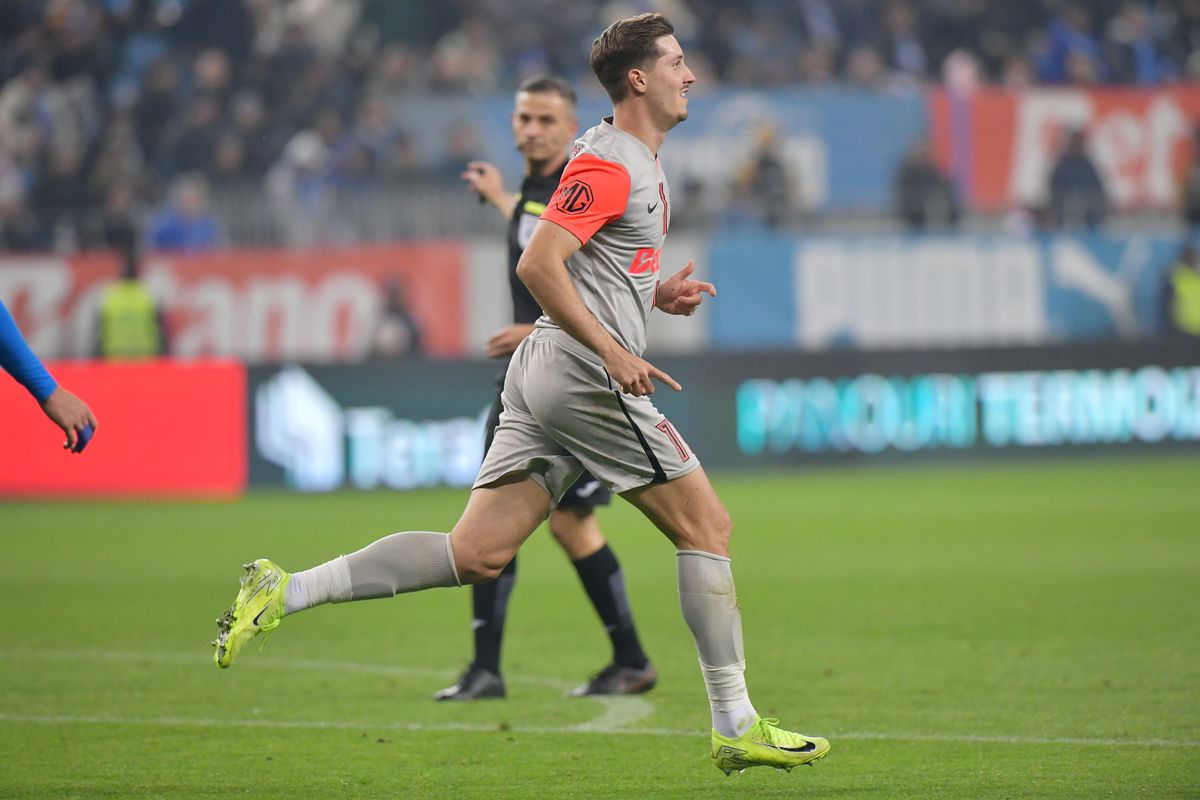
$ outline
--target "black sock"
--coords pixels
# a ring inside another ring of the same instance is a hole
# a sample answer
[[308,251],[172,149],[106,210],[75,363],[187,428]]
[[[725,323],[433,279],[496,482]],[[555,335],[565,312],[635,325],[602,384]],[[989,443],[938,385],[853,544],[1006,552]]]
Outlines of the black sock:
[[516,557],[514,556],[495,581],[472,586],[473,619],[472,623],[475,651],[473,665],[500,675],[500,655],[503,632],[509,599],[516,579]]
[[639,669],[646,667],[647,660],[638,638],[625,588],[623,575],[618,561],[612,550],[606,544],[595,553],[573,563],[587,593],[609,634],[613,648],[613,661],[619,664]]

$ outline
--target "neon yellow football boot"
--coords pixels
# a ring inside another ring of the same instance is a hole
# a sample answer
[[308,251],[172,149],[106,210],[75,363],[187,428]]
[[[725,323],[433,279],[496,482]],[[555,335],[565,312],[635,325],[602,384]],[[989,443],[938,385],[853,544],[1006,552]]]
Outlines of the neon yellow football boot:
[[712,733],[712,762],[728,776],[735,770],[740,772],[755,766],[769,766],[789,772],[796,766],[812,763],[824,757],[830,749],[829,741],[823,738],[806,736],[776,727],[779,720],[772,718],[756,718],[756,722],[740,737],[728,738],[721,735],[714,729]]
[[242,646],[261,632],[269,632],[278,626],[285,613],[284,594],[291,576],[269,559],[259,559],[244,565],[245,575],[240,578],[241,587],[233,603],[217,621],[219,630],[217,638],[211,643],[215,646],[214,661],[220,668],[227,668],[237,656]]

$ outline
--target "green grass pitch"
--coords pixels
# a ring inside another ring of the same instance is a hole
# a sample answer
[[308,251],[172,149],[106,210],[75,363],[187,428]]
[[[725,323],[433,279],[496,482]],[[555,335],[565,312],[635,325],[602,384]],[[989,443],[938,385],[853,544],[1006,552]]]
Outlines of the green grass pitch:
[[734,569],[744,616],[749,686],[760,713],[832,739],[831,755],[816,767],[787,774],[761,768],[727,778],[708,763],[707,706],[693,646],[678,609],[671,546],[621,500],[600,518],[622,562],[645,646],[660,671],[660,687],[641,699],[571,700],[561,694],[607,661],[607,641],[571,568],[543,530],[522,551],[504,658],[511,697],[487,704],[436,704],[430,694],[453,679],[468,655],[469,594],[445,589],[391,600],[320,608],[284,621],[260,652],[255,644],[226,672],[210,661],[214,620],[235,594],[241,562],[264,555],[298,570],[400,529],[447,530],[466,496],[460,491],[303,496],[262,492],[233,503],[7,502],[0,506],[0,798],[621,798],[1197,798],[1200,783],[1200,459],[1176,456],[1096,461],[1068,459],[1010,464],[717,477],[717,485],[735,520]]

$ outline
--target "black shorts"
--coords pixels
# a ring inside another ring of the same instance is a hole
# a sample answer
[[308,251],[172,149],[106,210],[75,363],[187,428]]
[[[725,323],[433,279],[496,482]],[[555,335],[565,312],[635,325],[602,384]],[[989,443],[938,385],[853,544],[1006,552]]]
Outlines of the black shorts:
[[[611,505],[612,491],[585,469],[559,501],[558,508],[569,509],[580,517],[587,517],[596,507]],[[493,400],[486,425],[485,454],[491,446],[502,408],[501,394],[505,373],[501,373],[497,381],[498,390]]]

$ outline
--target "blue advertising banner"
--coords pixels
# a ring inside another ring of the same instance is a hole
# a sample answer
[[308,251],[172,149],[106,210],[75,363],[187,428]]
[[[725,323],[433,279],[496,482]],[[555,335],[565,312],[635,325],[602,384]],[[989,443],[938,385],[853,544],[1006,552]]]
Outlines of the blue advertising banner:
[[720,290],[720,301],[711,305],[710,342],[719,349],[794,348],[813,350],[848,348],[879,349],[1021,345],[1114,338],[1139,339],[1156,337],[1162,329],[1162,296],[1165,277],[1178,255],[1181,242],[1169,237],[1047,236],[879,236],[784,238],[762,235],[722,235],[710,242],[711,277]]

